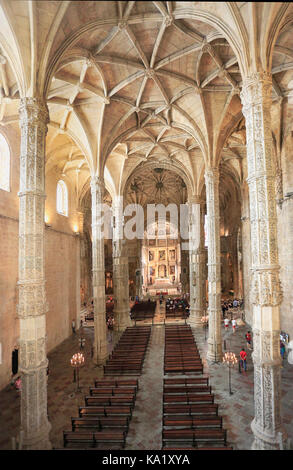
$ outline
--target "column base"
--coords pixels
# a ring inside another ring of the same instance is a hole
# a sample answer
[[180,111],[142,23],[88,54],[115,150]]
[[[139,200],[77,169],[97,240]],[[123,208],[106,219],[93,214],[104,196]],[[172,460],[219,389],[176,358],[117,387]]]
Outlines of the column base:
[[52,450],[52,445],[49,439],[49,434],[52,426],[51,425],[48,420],[48,424],[41,429],[36,432],[33,433],[26,437],[23,437],[22,444],[22,449],[25,450]]
[[187,318],[187,322],[190,326],[198,328],[203,326],[203,322],[201,320],[203,313],[200,311],[194,311],[190,310],[190,315],[188,319]]
[[214,343],[209,340],[208,339],[208,343],[207,360],[210,362],[222,362],[223,356],[222,348],[222,344],[220,343]]
[[108,353],[107,344],[106,344],[102,346],[99,351],[95,350],[93,359],[95,364],[99,366],[103,365],[105,364],[109,354]]
[[114,331],[123,332],[127,327],[131,327],[134,325],[134,321],[131,320],[129,313],[129,309],[127,309],[127,311],[114,312]]
[[251,424],[251,428],[253,432],[254,436],[254,440],[250,450],[286,450],[288,446],[287,434],[283,429],[280,431],[275,433],[275,435],[269,434],[271,435],[265,434],[261,429],[260,430],[253,419]]

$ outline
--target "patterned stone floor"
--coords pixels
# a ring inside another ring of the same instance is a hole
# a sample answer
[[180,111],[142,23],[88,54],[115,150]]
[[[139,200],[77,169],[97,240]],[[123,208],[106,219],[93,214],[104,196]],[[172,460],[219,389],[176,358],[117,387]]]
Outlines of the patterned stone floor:
[[[103,369],[93,365],[91,358],[91,345],[93,338],[93,329],[84,327],[84,334],[86,341],[84,352],[86,357],[86,363],[80,372],[80,383],[83,393],[76,393],[76,385],[73,381],[73,371],[70,365],[70,357],[79,350],[78,341],[78,334],[71,336],[53,351],[49,355],[50,374],[48,378],[48,409],[49,419],[52,426],[50,437],[53,448],[63,448],[62,431],[70,428],[70,418],[77,415],[78,406],[84,403],[83,397],[93,384],[95,377],[103,377]],[[250,425],[254,415],[253,392],[253,368],[250,352],[248,356],[248,370],[246,374],[239,374],[238,369],[232,370],[232,385],[233,395],[229,395],[228,380],[228,370],[224,364],[207,364],[205,359],[207,346],[203,328],[192,330],[204,363],[204,373],[209,374],[215,401],[220,405],[219,412],[223,417],[223,423],[228,432],[228,441],[234,448],[239,450],[250,449],[253,438]],[[164,339],[164,326],[156,323],[152,328],[152,333],[142,375],[140,377],[140,386],[127,439],[126,450],[161,449],[163,369]],[[0,450],[11,449],[11,438],[17,436],[20,423],[20,397],[13,387],[8,386],[0,392]],[[292,443],[293,441],[293,366],[289,364],[285,357],[282,373],[282,405],[284,426]],[[238,355],[242,347],[246,347],[244,335],[248,328],[244,326],[237,328],[236,333],[222,331],[227,346]],[[108,336],[110,352],[116,339],[114,334]]]

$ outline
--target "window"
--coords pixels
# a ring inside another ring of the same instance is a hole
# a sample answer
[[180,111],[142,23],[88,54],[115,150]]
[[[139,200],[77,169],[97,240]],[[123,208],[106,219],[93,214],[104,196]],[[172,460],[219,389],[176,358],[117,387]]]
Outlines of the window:
[[68,216],[68,192],[67,187],[64,181],[60,180],[59,180],[57,184],[57,193],[56,202],[57,212],[62,215],[67,216]]
[[2,134],[0,134],[0,189],[7,191],[10,191],[10,152],[9,147],[6,140]]

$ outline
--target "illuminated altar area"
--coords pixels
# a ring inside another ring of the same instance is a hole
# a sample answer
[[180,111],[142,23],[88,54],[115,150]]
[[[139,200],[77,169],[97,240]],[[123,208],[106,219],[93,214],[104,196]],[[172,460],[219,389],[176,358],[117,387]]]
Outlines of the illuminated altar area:
[[159,228],[156,222],[148,232],[152,234],[154,238],[148,238],[146,233],[143,241],[142,248],[143,280],[143,295],[150,296],[156,295],[160,293],[164,293],[168,295],[177,295],[181,293],[181,285],[180,281],[181,269],[181,258],[180,241],[175,237],[169,222],[166,222],[165,230]]

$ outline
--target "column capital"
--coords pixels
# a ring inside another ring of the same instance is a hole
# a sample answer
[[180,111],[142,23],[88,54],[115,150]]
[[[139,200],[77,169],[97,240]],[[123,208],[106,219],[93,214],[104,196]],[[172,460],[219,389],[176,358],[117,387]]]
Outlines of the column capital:
[[94,176],[93,178],[92,176],[90,183],[91,191],[92,193],[98,191],[103,191],[104,193],[105,187],[104,179],[98,176]]
[[38,124],[38,125],[42,124],[46,126],[49,121],[49,114],[47,105],[45,101],[40,98],[34,97],[25,97],[20,100],[19,112],[20,118],[20,125],[21,127],[29,124],[34,125]]
[[198,195],[193,195],[189,197],[187,203],[190,204],[200,204],[200,205],[204,204],[205,201]]
[[272,79],[272,74],[263,71],[254,73],[244,78],[242,88],[240,95],[241,100],[243,107],[243,113],[252,106],[256,106],[260,104],[264,104],[271,105]]
[[219,168],[217,167],[208,167],[204,169],[206,170],[205,171],[204,176],[206,181],[208,180],[212,180],[219,179]]

